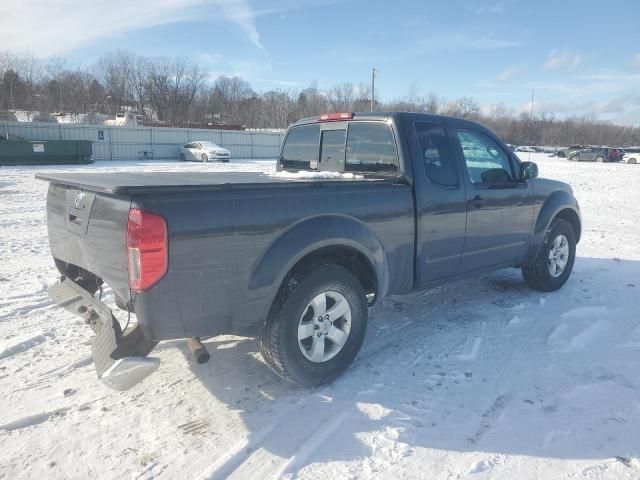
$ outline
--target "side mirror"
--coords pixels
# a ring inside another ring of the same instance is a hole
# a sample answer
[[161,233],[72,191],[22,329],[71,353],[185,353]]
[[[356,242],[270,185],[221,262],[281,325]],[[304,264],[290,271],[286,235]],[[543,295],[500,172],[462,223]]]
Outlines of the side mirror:
[[536,163],[532,162],[525,161],[520,164],[520,179],[525,180],[532,179],[538,177],[538,167]]

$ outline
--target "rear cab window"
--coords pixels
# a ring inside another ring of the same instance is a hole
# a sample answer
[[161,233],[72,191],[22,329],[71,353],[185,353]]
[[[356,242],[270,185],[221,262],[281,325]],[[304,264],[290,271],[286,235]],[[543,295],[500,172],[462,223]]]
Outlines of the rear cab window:
[[289,132],[284,142],[281,159],[281,166],[286,169],[306,170],[311,168],[314,162],[317,166],[319,152],[320,124],[311,124],[293,127]]
[[345,171],[368,171],[372,172],[383,171],[389,171],[394,172],[398,170],[398,156],[394,137],[389,125],[382,122],[350,122],[348,130],[346,146],[346,156]]
[[339,129],[322,130],[320,149],[320,163],[317,170],[344,171],[345,147],[346,131],[343,127]]
[[443,126],[436,123],[426,122],[415,122],[414,127],[418,140],[423,163],[425,168],[425,172],[430,181],[445,187],[456,187],[458,184],[458,174],[456,166],[456,159],[453,147]]
[[351,172],[397,172],[399,168],[398,155],[394,136],[390,126],[386,122],[376,121],[351,121],[347,122],[326,122],[292,127],[285,140],[280,161],[282,169]]

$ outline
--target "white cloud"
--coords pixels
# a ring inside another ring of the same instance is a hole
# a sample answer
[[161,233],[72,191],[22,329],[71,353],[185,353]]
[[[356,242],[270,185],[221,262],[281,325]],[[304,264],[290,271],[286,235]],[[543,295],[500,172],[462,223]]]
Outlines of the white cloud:
[[260,48],[263,49],[255,23],[255,14],[254,12],[246,0],[224,0],[219,4],[225,17],[240,26],[254,44]]
[[579,65],[583,59],[583,55],[564,49],[553,49],[549,54],[543,66],[543,70],[555,70],[572,69]]
[[501,2],[495,2],[497,3],[474,4],[467,4],[467,8],[477,15],[488,14],[501,14],[504,10],[503,6]]
[[496,76],[496,80],[503,82],[511,79],[517,75],[522,71],[522,67],[519,65],[510,65],[507,69],[500,73]]
[[221,54],[217,53],[201,52],[197,55],[204,61],[208,63],[213,64],[220,62],[224,58]]
[[[564,100],[559,99],[537,102],[534,103],[534,111],[539,113],[542,112],[552,112],[563,118],[567,117],[576,116],[593,115],[600,120],[606,120],[614,123],[628,125],[640,126],[640,96],[630,93],[603,99],[590,99],[583,96]],[[529,112],[530,102],[522,106],[522,111]]]
[[230,21],[239,26],[254,45],[263,49],[255,24],[255,14],[246,0],[113,0],[106,2],[99,0],[21,0],[19,1],[3,1],[0,5],[0,45],[2,49],[18,53],[30,52],[35,56],[41,58],[65,53],[98,40],[103,40],[129,32],[170,23],[176,23],[194,20],[213,19]]

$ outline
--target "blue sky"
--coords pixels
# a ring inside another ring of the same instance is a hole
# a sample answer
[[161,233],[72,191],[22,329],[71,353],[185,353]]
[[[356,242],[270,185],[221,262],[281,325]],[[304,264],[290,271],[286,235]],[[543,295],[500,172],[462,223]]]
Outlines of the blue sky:
[[561,116],[594,113],[600,118],[627,124],[640,124],[640,0],[579,1],[457,0],[444,1],[282,0],[23,0],[0,6],[0,44],[11,51],[28,51],[37,56],[64,55],[73,64],[89,64],[109,50],[124,49],[147,56],[187,56],[208,69],[213,79],[219,74],[243,76],[258,92],[276,88],[298,90],[316,80],[322,89],[343,82],[368,82],[371,65],[378,69],[376,94],[386,101],[406,95],[412,85],[422,95],[433,92],[449,100],[462,96],[475,97],[486,109],[499,101],[516,110],[528,110],[532,88],[535,92],[534,108]]

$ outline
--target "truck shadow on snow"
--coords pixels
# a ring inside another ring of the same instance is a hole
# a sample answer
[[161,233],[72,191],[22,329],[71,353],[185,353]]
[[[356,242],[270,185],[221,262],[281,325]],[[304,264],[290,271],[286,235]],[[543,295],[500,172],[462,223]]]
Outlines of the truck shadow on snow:
[[333,384],[314,389],[302,389],[281,382],[261,361],[256,340],[237,337],[218,337],[205,342],[213,356],[208,364],[198,365],[189,357],[190,366],[214,398],[239,414],[250,434],[248,442],[218,461],[211,476],[243,475],[245,468],[260,462],[277,474],[294,473],[313,462],[348,461],[367,471],[412,461],[410,457],[435,460],[456,452],[486,452],[488,465],[492,455],[509,454],[559,458],[623,458],[637,454],[640,415],[637,409],[640,363],[640,322],[636,313],[640,288],[640,263],[629,260],[578,258],[570,281],[559,292],[544,294],[527,289],[518,270],[508,270],[406,296],[389,298],[371,311],[368,334],[360,354],[350,369]]

